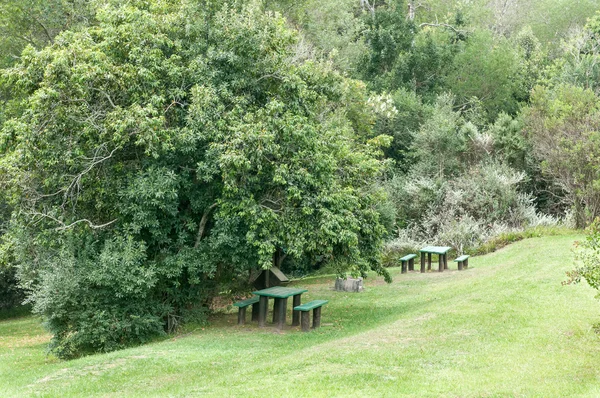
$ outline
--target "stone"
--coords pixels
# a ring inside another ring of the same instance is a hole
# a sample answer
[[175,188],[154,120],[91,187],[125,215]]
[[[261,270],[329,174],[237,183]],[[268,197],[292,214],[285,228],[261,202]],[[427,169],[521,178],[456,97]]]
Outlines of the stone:
[[361,292],[364,290],[363,283],[363,277],[355,279],[356,278],[337,278],[335,284],[335,291],[354,292]]

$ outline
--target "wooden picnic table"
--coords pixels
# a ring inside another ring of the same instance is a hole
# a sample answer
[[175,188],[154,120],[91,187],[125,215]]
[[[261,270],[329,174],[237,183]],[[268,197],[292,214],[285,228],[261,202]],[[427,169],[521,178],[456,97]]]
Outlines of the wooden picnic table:
[[421,256],[421,268],[420,272],[423,273],[425,272],[425,256],[427,253],[428,270],[431,270],[431,266],[432,254],[437,254],[439,257],[439,272],[443,272],[444,269],[448,269],[447,258],[447,253],[452,247],[436,246],[426,246],[420,250]]
[[[278,329],[282,329],[285,324],[287,305],[287,299],[293,296],[293,307],[300,306],[301,304],[301,295],[309,290],[305,289],[275,286],[254,292],[252,293],[259,296],[259,311],[258,322],[260,327],[264,327],[266,324],[266,319],[268,307],[268,298],[274,298],[273,315],[273,323],[277,324]],[[293,312],[292,326],[298,326],[300,323],[300,312],[295,310]]]

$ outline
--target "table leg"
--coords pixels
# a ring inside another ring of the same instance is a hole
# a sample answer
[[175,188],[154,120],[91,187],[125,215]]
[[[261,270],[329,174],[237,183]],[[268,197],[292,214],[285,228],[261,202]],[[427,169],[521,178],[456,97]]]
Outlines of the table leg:
[[427,253],[428,268],[427,266],[428,271],[432,270],[431,269],[432,261],[432,253]]
[[425,253],[422,252],[421,254],[420,271],[421,273],[425,273]]
[[444,269],[446,270],[448,269],[448,265],[447,254],[446,252],[443,256],[444,262]]
[[273,309],[273,324],[277,324],[279,320],[280,309],[279,308],[281,304],[281,299],[277,298],[274,298]]
[[412,259],[410,259],[408,265],[408,270],[410,271],[414,271],[414,258]]
[[260,304],[259,303],[255,303],[253,304],[252,305],[252,321],[258,321],[259,311]]
[[279,304],[279,313],[277,327],[281,330],[284,326],[286,322],[287,299],[288,298],[281,298]]
[[258,321],[259,327],[263,327],[266,325],[266,321],[268,306],[268,297],[264,296],[260,296],[259,303],[259,312]]
[[[298,326],[300,323],[300,311],[293,310],[292,321],[292,326]],[[301,294],[298,294],[293,296],[293,307],[295,307],[301,305]]]
[[439,254],[438,257],[438,270],[439,272],[443,272],[444,268],[443,254]]

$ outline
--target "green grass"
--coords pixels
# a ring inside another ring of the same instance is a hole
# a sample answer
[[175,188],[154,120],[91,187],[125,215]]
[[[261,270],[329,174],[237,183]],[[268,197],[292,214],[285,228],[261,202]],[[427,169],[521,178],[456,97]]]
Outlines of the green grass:
[[174,338],[131,349],[62,362],[43,353],[48,337],[33,317],[0,321],[0,396],[100,397],[178,397],[201,396],[224,397],[286,396],[303,397],[386,397],[408,396],[431,397],[600,397],[600,337],[593,331],[593,324],[600,321],[600,303],[594,299],[595,292],[585,284],[562,286],[566,271],[572,268],[570,250],[575,236],[555,236],[522,240],[488,255],[470,258],[470,269],[459,273],[452,262],[450,272],[400,275],[397,269],[393,270],[394,282],[388,286],[379,277],[366,280],[366,291],[359,294],[332,292],[333,279],[322,278],[297,283],[310,289],[304,300],[327,299],[331,302],[323,308],[322,329],[308,333],[289,327],[280,333],[271,327],[260,329],[254,325],[236,326],[236,313],[217,316],[209,327],[192,329]]

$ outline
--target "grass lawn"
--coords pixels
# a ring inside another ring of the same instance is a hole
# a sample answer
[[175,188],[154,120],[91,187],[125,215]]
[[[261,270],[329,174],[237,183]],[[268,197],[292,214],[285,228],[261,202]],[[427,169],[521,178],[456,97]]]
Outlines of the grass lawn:
[[327,299],[331,302],[323,308],[321,330],[305,333],[289,326],[280,333],[270,326],[261,330],[254,324],[237,327],[235,313],[217,316],[207,328],[193,328],[175,337],[140,347],[68,361],[61,361],[45,355],[44,349],[49,337],[41,328],[37,319],[29,317],[0,321],[0,397],[38,396],[167,397],[209,396],[220,397],[292,396],[297,397],[402,396],[437,397],[600,397],[600,337],[591,326],[600,321],[600,302],[594,299],[595,291],[586,285],[562,286],[566,271],[572,268],[572,246],[575,236],[556,236],[523,240],[491,254],[470,259],[469,270],[457,272],[455,263],[449,262],[450,272],[401,275],[398,268],[393,270],[394,282],[388,286],[379,278],[367,278],[365,292],[358,294],[334,292],[332,278],[306,280],[295,284],[310,289],[302,300]]

